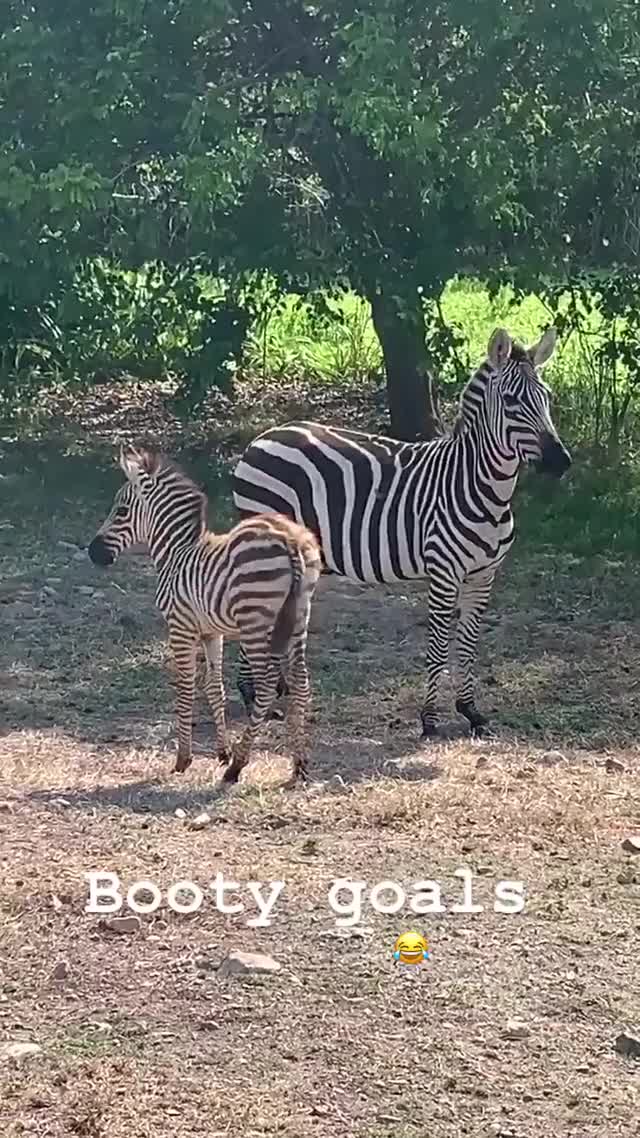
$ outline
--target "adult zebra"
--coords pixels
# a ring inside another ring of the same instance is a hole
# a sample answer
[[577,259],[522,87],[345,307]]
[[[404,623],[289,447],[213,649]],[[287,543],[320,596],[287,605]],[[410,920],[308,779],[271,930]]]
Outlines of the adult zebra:
[[[269,430],[248,446],[233,474],[233,498],[243,515],[276,510],[306,524],[319,539],[327,570],[364,583],[389,583],[426,577],[429,582],[429,631],[426,698],[421,713],[423,739],[437,734],[436,703],[440,678],[446,664],[451,623],[458,607],[456,643],[459,673],[456,707],[478,734],[487,721],[475,705],[473,671],[480,620],[488,602],[495,574],[512,544],[514,525],[511,504],[521,463],[530,462],[560,478],[571,464],[571,457],[559,438],[549,410],[549,390],[537,374],[555,351],[556,333],[552,327],[528,350],[512,341],[506,330],[496,329],[489,342],[487,357],[463,390],[457,420],[451,432],[427,443],[409,443],[304,421]],[[250,673],[243,659],[238,686],[250,706]]]

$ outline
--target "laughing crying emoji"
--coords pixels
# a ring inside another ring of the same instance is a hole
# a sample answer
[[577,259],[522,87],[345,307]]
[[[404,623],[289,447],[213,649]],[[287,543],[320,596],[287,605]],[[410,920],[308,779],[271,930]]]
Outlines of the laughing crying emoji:
[[426,939],[420,934],[414,931],[409,931],[400,935],[395,942],[393,956],[396,963],[412,968],[416,968],[429,958],[428,945]]

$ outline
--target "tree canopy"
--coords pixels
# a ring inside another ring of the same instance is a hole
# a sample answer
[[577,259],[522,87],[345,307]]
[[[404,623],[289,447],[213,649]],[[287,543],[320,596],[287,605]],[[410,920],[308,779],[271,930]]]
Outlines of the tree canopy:
[[640,242],[640,16],[631,0],[566,0],[562,3],[452,0],[426,5],[407,0],[277,0],[66,0],[7,0],[0,16],[0,334],[6,354],[26,339],[50,339],[70,315],[64,301],[79,270],[100,258],[128,267],[158,261],[192,300],[194,267],[224,278],[231,288],[225,304],[210,302],[200,349],[242,336],[252,278],[268,271],[282,288],[310,292],[351,286],[369,299],[384,354],[393,427],[407,438],[436,430],[437,414],[430,398],[429,348],[441,334],[433,304],[447,278],[465,272],[531,287],[595,270],[611,273],[636,265]]

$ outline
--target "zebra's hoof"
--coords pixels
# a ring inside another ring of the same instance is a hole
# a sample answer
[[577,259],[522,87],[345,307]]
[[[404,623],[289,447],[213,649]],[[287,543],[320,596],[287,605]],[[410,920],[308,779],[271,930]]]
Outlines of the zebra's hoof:
[[216,761],[222,765],[228,765],[231,760],[231,756],[227,750],[223,748],[217,752],[216,757]]
[[281,721],[284,719],[284,715],[281,709],[277,708],[272,708],[267,715],[267,719],[270,721]]
[[173,769],[174,773],[184,773],[192,763],[192,758],[189,756],[184,757],[178,756],[175,765]]
[[438,738],[438,728],[436,724],[430,723],[423,721],[422,726],[421,741],[431,741]]
[[235,784],[238,782],[240,770],[232,765],[227,767],[223,776],[222,781],[225,785]]
[[481,713],[478,710],[473,702],[469,702],[458,700],[456,703],[456,711],[467,719],[470,725],[472,732],[481,732],[483,728],[487,726],[488,722],[487,718]]
[[483,723],[475,725],[471,725],[470,730],[470,734],[472,738],[488,740],[498,738],[495,731],[486,720]]

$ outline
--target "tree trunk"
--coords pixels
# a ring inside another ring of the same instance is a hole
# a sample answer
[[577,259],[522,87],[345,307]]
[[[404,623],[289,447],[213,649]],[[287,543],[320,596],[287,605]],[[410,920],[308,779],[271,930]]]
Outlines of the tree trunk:
[[384,360],[392,435],[400,439],[410,441],[431,439],[442,433],[442,425],[437,409],[433,378],[428,368],[422,305],[418,293],[389,297],[379,290],[369,296],[374,327],[381,344]]

